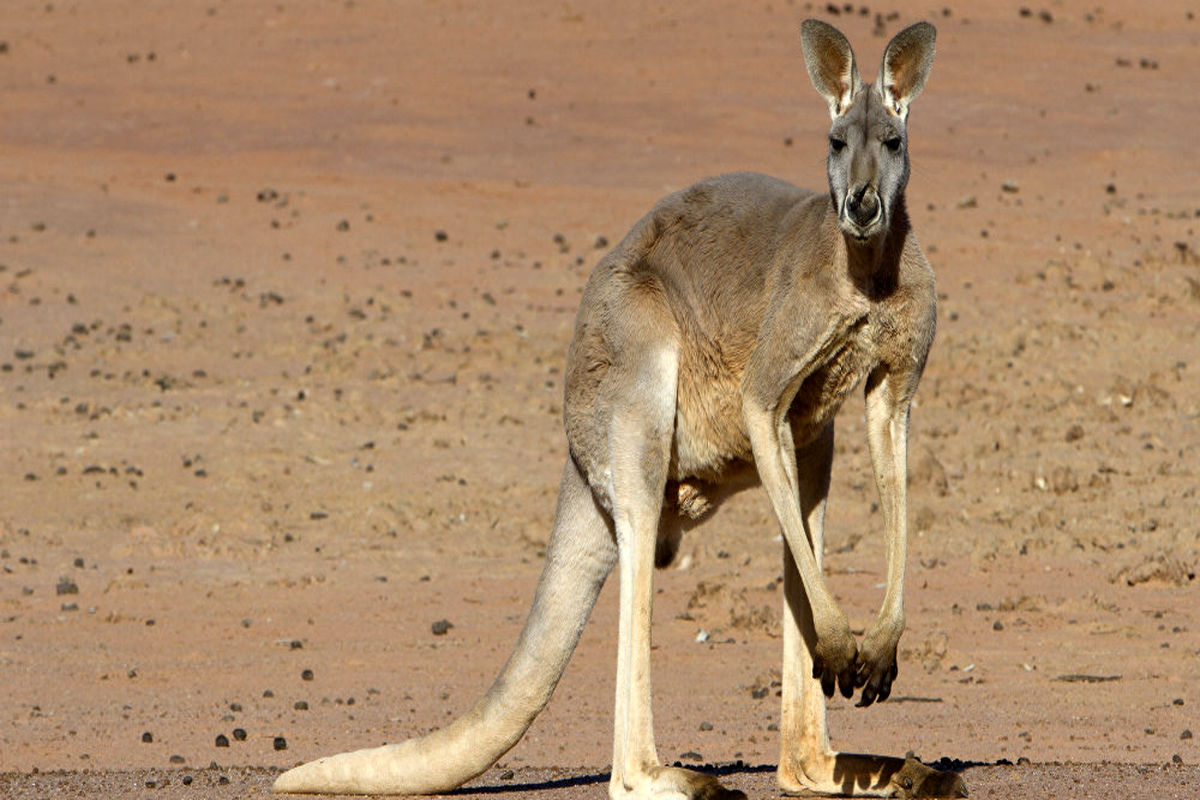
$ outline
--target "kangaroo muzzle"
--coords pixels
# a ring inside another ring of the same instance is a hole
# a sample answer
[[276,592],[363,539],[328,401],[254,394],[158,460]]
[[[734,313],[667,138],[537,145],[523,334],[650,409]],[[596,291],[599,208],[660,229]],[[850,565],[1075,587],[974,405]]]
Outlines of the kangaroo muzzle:
[[866,229],[879,219],[882,212],[880,199],[877,190],[868,184],[851,192],[847,198],[845,206],[845,215],[857,226],[862,229]]

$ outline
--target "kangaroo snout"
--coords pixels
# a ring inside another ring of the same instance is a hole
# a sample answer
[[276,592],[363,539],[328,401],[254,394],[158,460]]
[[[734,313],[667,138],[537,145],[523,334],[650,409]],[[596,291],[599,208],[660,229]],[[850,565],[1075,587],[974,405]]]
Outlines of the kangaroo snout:
[[852,222],[861,228],[866,228],[878,219],[881,213],[881,204],[877,190],[872,186],[868,184],[851,191],[846,202],[846,213]]

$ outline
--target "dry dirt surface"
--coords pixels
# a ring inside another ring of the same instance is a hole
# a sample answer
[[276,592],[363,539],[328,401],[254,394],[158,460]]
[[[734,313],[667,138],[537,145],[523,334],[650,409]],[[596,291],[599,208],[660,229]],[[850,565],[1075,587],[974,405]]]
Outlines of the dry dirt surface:
[[[938,60],[911,118],[910,214],[939,277],[940,329],[912,416],[908,622],[893,699],[865,710],[830,701],[835,746],[917,756],[965,768],[972,797],[1194,797],[1200,794],[1200,594],[1200,202],[1195,137],[1200,128],[1200,5],[1111,0],[921,4],[534,2],[37,2],[6,3],[0,45],[0,796],[264,797],[277,770],[322,755],[429,732],[469,707],[508,656],[539,573],[563,458],[562,369],[577,299],[589,269],[660,196],[710,174],[750,168],[821,189],[828,114],[804,73],[797,26],[812,14],[845,29],[870,77],[888,36],[921,17],[939,25]],[[780,542],[764,493],[743,493],[684,541],[680,563],[657,574],[655,712],[661,757],[714,766],[754,796],[773,796],[778,742]],[[610,750],[616,598],[612,579],[551,705],[520,743],[466,793],[537,797],[602,797]],[[857,397],[841,413],[825,568],[855,630],[869,624],[883,594],[881,527]]]

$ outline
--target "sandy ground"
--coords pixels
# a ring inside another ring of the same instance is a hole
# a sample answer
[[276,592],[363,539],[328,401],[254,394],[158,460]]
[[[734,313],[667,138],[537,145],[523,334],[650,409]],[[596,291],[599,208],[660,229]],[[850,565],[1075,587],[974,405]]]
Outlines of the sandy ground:
[[[1200,613],[1197,596],[1200,429],[1200,167],[1189,139],[1200,126],[1200,6],[1131,2],[893,4],[832,14],[823,3],[640,3],[222,2],[9,2],[0,42],[0,670],[0,795],[260,797],[278,770],[309,758],[431,731],[468,707],[492,680],[517,634],[541,564],[565,447],[561,426],[562,366],[579,292],[591,266],[660,195],[717,172],[750,168],[821,188],[827,112],[805,76],[796,29],[812,13],[842,26],[871,77],[887,35],[922,17],[939,25],[938,61],[912,116],[909,209],[939,278],[940,329],[912,417],[908,622],[893,699],[866,710],[831,701],[834,744],[964,764],[973,797],[1194,797],[1200,789]],[[683,542],[683,565],[657,575],[655,717],[662,758],[725,765],[732,785],[771,796],[778,744],[779,541],[764,494],[744,493]],[[508,796],[601,797],[610,753],[616,580],[610,582],[553,702],[520,744],[475,785]],[[857,397],[842,412],[827,537],[829,580],[857,630],[870,622],[883,592],[881,529]]]

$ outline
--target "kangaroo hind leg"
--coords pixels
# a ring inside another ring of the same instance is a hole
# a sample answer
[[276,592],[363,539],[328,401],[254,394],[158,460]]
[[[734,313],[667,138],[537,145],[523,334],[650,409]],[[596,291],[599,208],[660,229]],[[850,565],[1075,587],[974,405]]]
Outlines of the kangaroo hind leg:
[[598,493],[607,493],[617,542],[620,580],[618,649],[613,760],[609,791],[612,798],[716,798],[741,795],[727,792],[713,777],[659,764],[654,741],[650,680],[652,583],[659,526],[668,474],[675,419],[679,356],[675,323],[665,306],[652,292],[626,298],[620,318],[610,317],[605,341],[612,347],[598,407],[604,410],[600,440],[604,442],[604,457],[594,462],[601,472],[591,480]]

